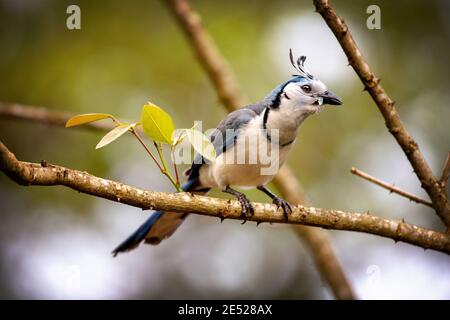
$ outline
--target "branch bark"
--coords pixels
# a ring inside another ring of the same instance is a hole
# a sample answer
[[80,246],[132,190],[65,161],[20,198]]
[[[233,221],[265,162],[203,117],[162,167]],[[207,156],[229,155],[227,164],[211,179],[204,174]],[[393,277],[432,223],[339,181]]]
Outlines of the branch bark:
[[396,140],[406,155],[421,183],[422,188],[427,192],[433,204],[433,208],[449,230],[450,227],[450,204],[447,197],[446,192],[434,175],[430,167],[426,161],[417,143],[405,128],[395,107],[395,103],[387,94],[380,84],[380,79],[376,77],[365,61],[352,36],[345,22],[339,17],[334,9],[330,5],[328,0],[313,0],[317,11],[323,18],[336,37],[347,57],[350,64],[357,74],[374,101],[385,120],[386,127]]
[[[236,83],[234,75],[211,37],[203,27],[199,14],[192,10],[187,0],[166,0],[167,5],[179,23],[199,61],[213,83],[218,96],[223,105],[231,112],[246,104]],[[327,234],[323,230],[295,225],[294,229],[297,235],[306,243],[318,269],[329,284],[335,296],[340,299],[355,299],[355,295],[338,259],[335,254]],[[306,198],[300,184],[290,168],[285,164],[280,170],[272,183],[279,189],[286,200],[293,204],[306,204]]]
[[231,111],[245,104],[244,98],[238,88],[235,78],[221,53],[210,36],[205,30],[202,25],[201,18],[199,14],[191,10],[188,1],[184,0],[167,0],[165,1],[181,26],[201,65],[208,75],[214,86],[218,96],[223,105]]
[[366,180],[384,188],[388,190],[392,193],[395,193],[404,197],[412,201],[431,207],[433,207],[432,203],[419,197],[414,195],[399,188],[389,184],[366,173],[362,171],[355,168],[351,168],[351,173],[360,177]]
[[450,151],[447,156],[446,160],[444,164],[443,170],[439,182],[441,186],[445,191],[450,174]]
[[[15,119],[34,122],[54,126],[65,127],[65,124],[72,114],[65,112],[61,112],[50,110],[44,107],[30,106],[20,104],[16,103],[0,102],[0,118]],[[103,122],[93,122],[87,124],[83,127],[95,130],[110,130],[114,128],[113,123]]]
[[[68,187],[80,192],[144,209],[161,210],[188,213],[195,213],[214,217],[236,219],[242,220],[240,203],[235,201],[195,195],[188,193],[174,193],[154,192],[141,189],[118,182],[101,178],[84,172],[63,167],[49,164],[44,161],[40,164],[18,161],[14,154],[0,141],[0,169],[11,179],[21,185],[53,186],[60,185]],[[294,207],[288,223],[297,224],[302,224],[332,229],[364,232],[412,244],[427,249],[432,249],[450,254],[450,235],[434,231],[408,224],[403,221],[396,221],[384,219],[367,214],[347,212],[310,207],[298,206]],[[248,220],[259,222],[285,223],[284,213],[274,205],[265,203],[252,203],[255,209],[255,215]]]

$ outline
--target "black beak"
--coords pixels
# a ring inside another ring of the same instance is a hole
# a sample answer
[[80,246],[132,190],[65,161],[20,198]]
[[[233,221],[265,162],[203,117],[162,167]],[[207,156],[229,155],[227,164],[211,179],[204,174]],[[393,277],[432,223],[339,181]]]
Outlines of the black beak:
[[337,95],[330,91],[327,91],[322,94],[319,96],[323,98],[323,104],[334,105],[342,105],[342,101],[341,100]]

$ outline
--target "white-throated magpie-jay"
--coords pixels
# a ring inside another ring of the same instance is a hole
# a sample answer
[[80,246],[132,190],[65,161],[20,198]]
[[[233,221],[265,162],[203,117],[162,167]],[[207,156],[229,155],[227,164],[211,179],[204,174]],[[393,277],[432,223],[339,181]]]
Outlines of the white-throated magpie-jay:
[[[269,196],[278,207],[282,207],[287,220],[291,208],[288,202],[280,198],[267,189],[265,185],[271,181],[285,160],[287,155],[296,139],[299,126],[308,116],[317,113],[322,110],[324,105],[342,105],[340,98],[327,89],[326,85],[316,78],[304,68],[304,64],[306,57],[302,56],[295,61],[290,51],[291,63],[298,72],[289,80],[276,87],[266,98],[259,102],[246,106],[231,113],[220,123],[211,136],[211,140],[216,150],[217,157],[215,163],[210,163],[198,155],[187,174],[187,181],[182,188],[185,192],[205,193],[212,188],[217,188],[236,197],[242,207],[242,213],[245,218],[252,216],[253,210],[251,204],[244,194],[231,188],[235,186],[257,188]],[[172,234],[189,214],[184,213],[166,212],[157,211],[152,213],[151,217],[112,252],[114,256],[121,252],[128,251],[136,247],[142,242],[153,244],[157,244]],[[275,168],[262,159],[261,150],[271,155],[270,159],[275,161]]]

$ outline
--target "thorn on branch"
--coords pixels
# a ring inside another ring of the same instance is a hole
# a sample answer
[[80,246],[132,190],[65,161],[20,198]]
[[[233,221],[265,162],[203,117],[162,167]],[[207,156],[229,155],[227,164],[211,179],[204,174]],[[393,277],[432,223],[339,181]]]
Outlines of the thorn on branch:
[[390,128],[389,130],[391,133],[391,134],[395,135],[399,133],[400,132],[400,128],[396,127],[392,127],[394,128]]
[[450,151],[447,155],[447,157],[444,163],[444,165],[441,176],[439,180],[439,184],[440,186],[444,191],[445,192],[446,187],[450,174]]
[[432,203],[431,202],[414,195],[395,186],[395,184],[389,184],[364,172],[353,167],[350,169],[351,173],[388,190],[389,190],[389,193],[395,193],[408,199],[417,203],[418,203],[429,206],[429,207],[433,207]]

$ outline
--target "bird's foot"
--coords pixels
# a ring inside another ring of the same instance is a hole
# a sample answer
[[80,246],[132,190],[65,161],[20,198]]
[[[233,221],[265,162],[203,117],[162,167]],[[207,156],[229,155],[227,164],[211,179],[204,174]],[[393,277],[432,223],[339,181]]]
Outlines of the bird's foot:
[[252,217],[254,214],[254,209],[250,202],[244,194],[240,194],[236,196],[237,199],[240,203],[242,208],[242,216],[244,219],[245,220],[241,223],[244,224],[247,220],[247,219]]
[[273,200],[273,205],[274,203],[277,207],[277,209],[281,207],[283,210],[285,216],[286,222],[288,222],[289,214],[293,213],[292,212],[292,209],[290,204],[285,200],[279,197],[274,197]]

